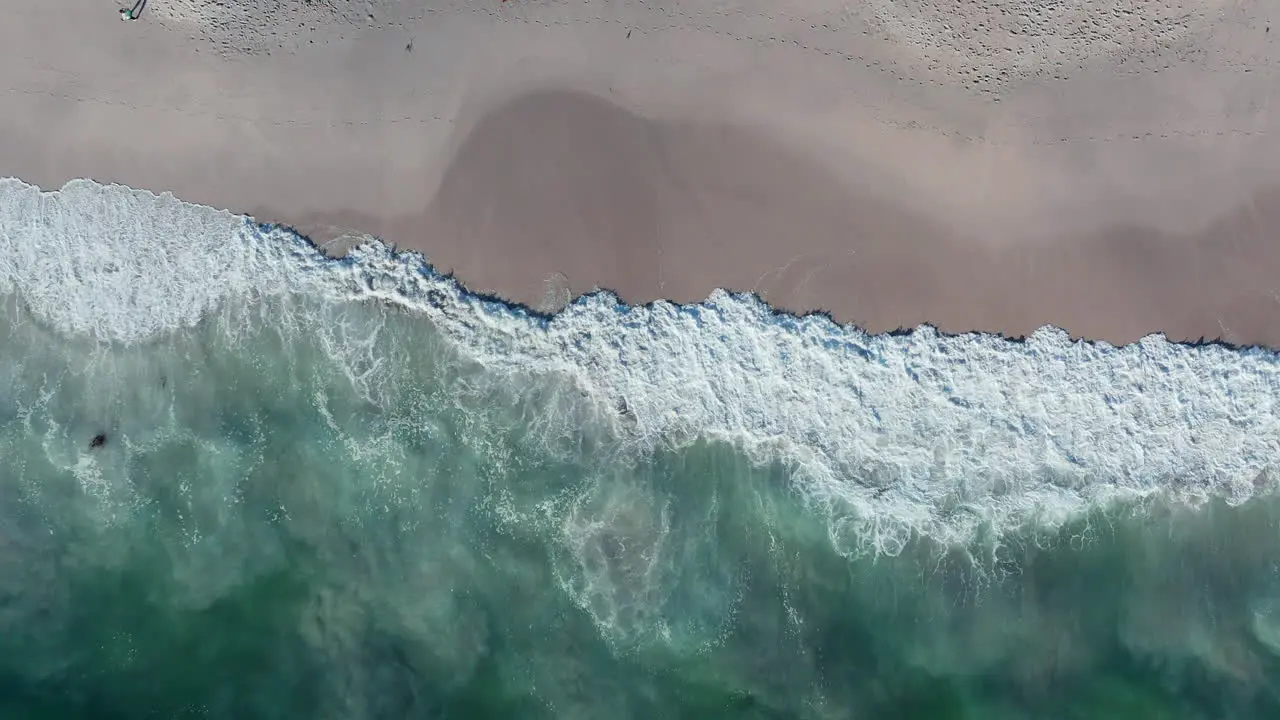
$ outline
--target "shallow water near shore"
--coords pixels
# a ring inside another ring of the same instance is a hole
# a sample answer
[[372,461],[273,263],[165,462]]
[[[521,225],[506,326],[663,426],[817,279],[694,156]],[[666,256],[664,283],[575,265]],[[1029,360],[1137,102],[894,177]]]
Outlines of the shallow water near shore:
[[[988,336],[871,338],[810,320],[747,313],[747,301],[723,297],[698,307],[634,309],[583,300],[550,322],[431,283],[421,306],[385,289],[402,261],[372,252],[328,262],[281,232],[164,199],[98,185],[60,198],[10,186],[0,236],[7,254],[0,285],[0,716],[16,718],[644,718],[1266,718],[1280,715],[1280,501],[1274,496],[1276,359],[1266,351],[1149,343],[1120,351],[1046,336],[1020,345]],[[273,293],[244,279],[275,267]],[[726,350],[737,332],[753,341],[756,353]],[[165,227],[187,233],[180,248],[163,245]],[[159,258],[172,260],[163,280],[146,274]],[[124,246],[136,254],[83,254]]]

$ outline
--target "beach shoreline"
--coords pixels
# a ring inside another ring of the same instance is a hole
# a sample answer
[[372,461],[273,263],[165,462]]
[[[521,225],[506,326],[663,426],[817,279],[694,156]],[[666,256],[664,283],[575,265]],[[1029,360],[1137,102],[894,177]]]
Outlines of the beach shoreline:
[[[317,26],[274,53],[220,54],[191,32],[191,19],[160,14],[127,24],[83,0],[59,0],[18,9],[18,21],[0,32],[15,61],[0,69],[7,112],[0,120],[0,172],[53,190],[75,177],[121,183],[295,227],[322,245],[336,236],[371,234],[398,248],[415,250],[473,290],[549,311],[569,296],[607,288],[629,303],[702,301],[716,288],[755,293],[778,309],[798,313],[821,311],[875,333],[927,323],[945,332],[986,331],[1022,337],[1045,325],[1120,345],[1157,332],[1177,341],[1205,339],[1280,347],[1280,250],[1269,239],[1280,226],[1280,170],[1268,167],[1276,149],[1267,86],[1280,58],[1264,31],[1236,18],[1191,28],[1168,53],[1099,61],[982,95],[915,68],[884,40],[863,36],[847,17],[834,30],[828,2],[791,2],[783,19],[749,12],[657,26],[656,9],[679,21],[688,8],[609,5],[584,18],[565,8],[455,3],[393,21]],[[1202,53],[1177,65],[1168,58],[1199,41]]]

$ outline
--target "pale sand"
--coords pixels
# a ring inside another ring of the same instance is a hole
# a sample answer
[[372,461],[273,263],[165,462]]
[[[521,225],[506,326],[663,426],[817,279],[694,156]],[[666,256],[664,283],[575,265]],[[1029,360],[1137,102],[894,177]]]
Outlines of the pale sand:
[[1188,2],[1075,3],[1072,10],[998,1],[1009,13],[943,12],[928,2],[747,1],[669,0],[577,3],[417,2],[328,14],[308,9],[228,16],[192,0],[152,0],[141,22],[121,23],[110,0],[49,0],[12,7],[0,29],[0,171],[52,189],[77,176],[118,182],[297,226],[321,240],[357,230],[417,250],[472,288],[547,309],[563,302],[563,293],[610,287],[630,302],[702,300],[715,287],[755,291],[775,306],[795,311],[821,309],[873,331],[930,323],[948,331],[989,330],[1018,336],[1050,323],[1080,336],[1125,342],[1159,330],[1176,339],[1212,338],[1280,346],[1280,169],[1270,97],[1280,79],[1280,6],[1208,0]]

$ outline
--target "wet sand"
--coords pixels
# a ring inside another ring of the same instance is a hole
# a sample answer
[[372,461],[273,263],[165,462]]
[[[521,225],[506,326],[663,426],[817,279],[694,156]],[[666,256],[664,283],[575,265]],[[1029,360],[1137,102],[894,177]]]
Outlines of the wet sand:
[[1167,233],[1132,224],[1048,241],[992,243],[964,235],[904,204],[853,191],[830,172],[764,137],[729,126],[645,121],[606,101],[586,95],[550,92],[520,98],[484,117],[460,147],[426,213],[388,225],[387,233],[413,247],[428,247],[439,265],[455,270],[474,287],[536,305],[545,294],[543,280],[558,272],[569,279],[574,294],[605,286],[632,303],[662,298],[695,303],[716,286],[755,292],[777,307],[800,312],[818,309],[876,332],[929,323],[950,331],[986,330],[1021,336],[1049,323],[1086,337],[1127,341],[1159,329],[1181,338],[1218,337],[1280,344],[1280,298],[1274,291],[1280,272],[1278,193],[1262,194],[1193,233]]
[[297,226],[320,240],[361,232],[422,253],[472,288],[550,311],[571,295],[608,287],[630,302],[703,300],[714,287],[756,292],[775,306],[798,312],[820,310],[875,331],[929,323],[949,331],[984,330],[1020,336],[1048,323],[1080,336],[1125,343],[1156,331],[1177,339],[1219,338],[1238,344],[1280,345],[1280,173],[1270,100],[1280,56],[1261,11],[1201,1],[1201,16],[1167,37],[1158,33],[1122,51],[1087,53],[1075,45],[1032,46],[1015,62],[953,53],[931,68],[924,59],[940,47],[927,27],[840,14],[838,4],[814,0],[726,13],[710,3],[603,4],[587,13],[568,6],[472,3],[401,7],[390,19],[327,20],[280,32],[280,47],[232,52],[210,40],[202,22],[152,0],[152,16],[131,24],[90,0],[55,0],[21,8],[0,33],[10,61],[0,68],[0,172],[54,189],[75,176],[118,182]]

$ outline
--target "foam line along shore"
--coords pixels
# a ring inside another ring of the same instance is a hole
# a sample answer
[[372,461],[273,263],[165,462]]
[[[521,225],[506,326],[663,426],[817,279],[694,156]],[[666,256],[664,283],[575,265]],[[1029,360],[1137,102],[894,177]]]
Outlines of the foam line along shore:
[[[755,297],[718,291],[702,304],[627,306],[606,292],[584,297],[552,317],[471,293],[452,279],[439,275],[416,253],[397,254],[374,240],[332,260],[295,232],[148,192],[80,180],[53,194],[15,180],[5,180],[4,197],[5,272],[0,277],[38,320],[64,332],[135,344],[199,323],[235,301],[301,295],[343,303],[375,300],[401,305],[423,315],[473,360],[495,371],[562,376],[588,395],[639,454],[704,437],[734,443],[760,462],[782,461],[796,468],[808,494],[841,520],[876,529],[853,534],[873,552],[898,547],[916,532],[949,542],[969,539],[982,527],[1017,527],[1031,519],[1055,526],[1101,503],[1158,496],[1193,503],[1215,496],[1241,502],[1271,483],[1280,454],[1275,405],[1280,395],[1280,357],[1264,348],[1177,344],[1155,335],[1128,346],[1074,340],[1048,327],[1022,341],[975,333],[950,336],[924,326],[908,333],[872,335],[817,315],[798,317],[773,310]],[[955,514],[956,504],[978,510]]]

